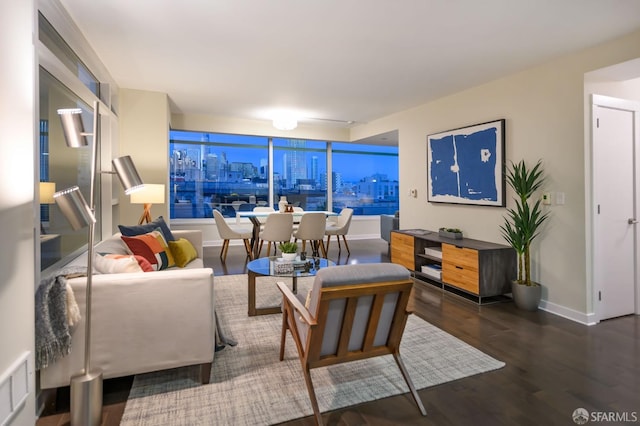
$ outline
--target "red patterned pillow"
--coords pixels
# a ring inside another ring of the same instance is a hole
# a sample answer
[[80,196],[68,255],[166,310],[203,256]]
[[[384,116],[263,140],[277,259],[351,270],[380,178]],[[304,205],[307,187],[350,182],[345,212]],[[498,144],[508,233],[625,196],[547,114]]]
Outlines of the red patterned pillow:
[[150,272],[155,270],[147,259],[139,255],[133,255],[111,254],[107,254],[104,256],[108,258],[117,259],[124,258],[133,256],[144,273],[145,272]]
[[175,266],[175,262],[162,233],[157,229],[149,233],[132,237],[121,236],[122,239],[132,252],[135,255],[141,256],[146,259],[155,271],[166,269]]

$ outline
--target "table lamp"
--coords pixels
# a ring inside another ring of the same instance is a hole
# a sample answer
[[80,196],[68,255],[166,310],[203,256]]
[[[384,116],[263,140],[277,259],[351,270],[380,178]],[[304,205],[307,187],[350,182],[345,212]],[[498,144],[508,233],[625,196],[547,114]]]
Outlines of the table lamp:
[[[39,182],[39,205],[48,204],[55,204],[54,195],[56,191],[56,186],[55,182]],[[46,234],[44,227],[41,219],[41,234]]]
[[150,223],[152,220],[150,211],[152,204],[160,204],[165,202],[165,184],[145,184],[143,189],[131,194],[130,201],[133,204],[144,204],[143,212],[139,220],[139,225],[145,222]]

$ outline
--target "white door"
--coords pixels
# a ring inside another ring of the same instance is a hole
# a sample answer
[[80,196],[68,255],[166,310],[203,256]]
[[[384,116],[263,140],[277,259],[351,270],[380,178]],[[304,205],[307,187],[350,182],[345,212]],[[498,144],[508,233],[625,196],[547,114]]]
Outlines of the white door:
[[637,190],[636,186],[635,135],[634,124],[637,119],[638,110],[635,104],[619,103],[611,98],[599,97],[594,96],[593,115],[593,152],[594,250],[594,280],[596,312],[600,320],[636,313],[636,281],[637,253],[635,236],[636,232],[636,214]]

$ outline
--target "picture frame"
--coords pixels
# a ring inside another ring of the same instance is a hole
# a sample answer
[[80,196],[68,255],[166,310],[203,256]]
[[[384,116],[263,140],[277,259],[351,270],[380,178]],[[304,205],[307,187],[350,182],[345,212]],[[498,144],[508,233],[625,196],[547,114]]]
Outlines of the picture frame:
[[502,207],[506,207],[505,166],[505,118],[468,126],[427,135],[427,201],[431,203],[444,203]]

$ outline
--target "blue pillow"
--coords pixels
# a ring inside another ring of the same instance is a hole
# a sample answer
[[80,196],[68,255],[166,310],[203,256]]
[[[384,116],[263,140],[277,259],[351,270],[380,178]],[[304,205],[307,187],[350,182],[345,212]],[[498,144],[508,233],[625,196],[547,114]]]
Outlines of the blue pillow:
[[175,238],[172,233],[162,216],[160,216],[152,222],[146,224],[126,226],[127,225],[118,225],[119,230],[123,236],[132,237],[149,233],[159,227],[166,241],[175,241]]

